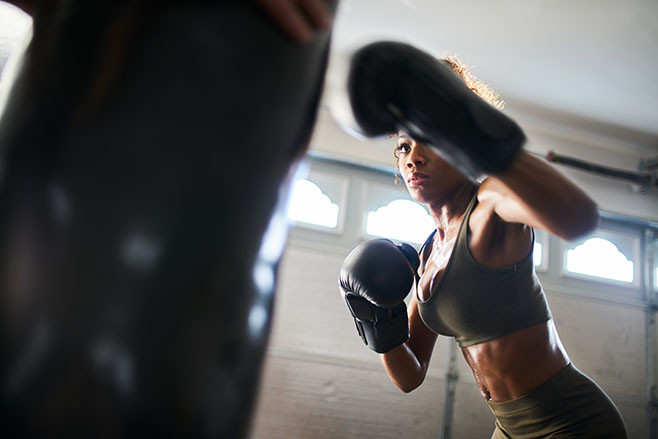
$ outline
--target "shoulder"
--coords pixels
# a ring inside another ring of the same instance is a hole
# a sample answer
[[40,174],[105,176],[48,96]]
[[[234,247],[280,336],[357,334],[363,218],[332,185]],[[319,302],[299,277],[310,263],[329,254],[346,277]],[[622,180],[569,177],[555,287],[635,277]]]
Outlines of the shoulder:
[[508,195],[509,189],[500,179],[491,177],[486,177],[482,182],[478,188],[477,195],[478,203],[481,203],[485,201],[489,201],[493,203],[503,198]]
[[493,227],[498,228],[505,227],[506,223],[500,218],[496,212],[496,204],[503,195],[500,189],[491,178],[486,178],[478,188],[475,197],[475,205],[472,209],[469,219],[469,225],[471,232],[476,231],[482,228],[489,228]]
[[492,180],[486,179],[479,188],[477,195],[477,203],[473,209],[469,218],[469,247],[476,260],[485,265],[510,265],[519,261],[528,254],[533,240],[532,228],[525,224],[517,222],[507,222],[496,213],[496,205],[499,196],[504,196],[498,192],[499,188]]

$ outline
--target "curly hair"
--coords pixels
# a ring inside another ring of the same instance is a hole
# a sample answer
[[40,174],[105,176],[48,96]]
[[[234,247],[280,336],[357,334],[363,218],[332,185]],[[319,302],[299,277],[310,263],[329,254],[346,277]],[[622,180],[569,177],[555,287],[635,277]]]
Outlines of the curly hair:
[[[455,54],[449,54],[438,59],[447,63],[462,79],[468,88],[481,98],[491,105],[498,109],[503,109],[505,103],[498,92],[494,90],[488,85],[480,80],[471,72],[469,67]],[[396,171],[395,184],[399,187],[399,181],[398,171]],[[394,152],[396,168],[398,168],[398,158]],[[389,137],[396,137],[400,133],[394,133]]]
[[442,58],[441,59],[450,65],[450,66],[464,81],[469,89],[471,89],[474,93],[487,102],[498,109],[502,109],[504,107],[504,103],[499,94],[472,74],[468,66],[453,53]]

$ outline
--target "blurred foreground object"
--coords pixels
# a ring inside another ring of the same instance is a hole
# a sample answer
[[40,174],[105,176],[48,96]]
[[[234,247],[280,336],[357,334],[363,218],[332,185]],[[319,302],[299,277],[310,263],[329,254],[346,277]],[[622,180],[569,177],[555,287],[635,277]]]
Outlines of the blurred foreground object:
[[0,322],[0,425],[2,437],[55,436],[163,437],[244,437],[248,428],[270,324],[277,265],[286,237],[284,182],[309,141],[324,73],[329,32],[320,32],[309,45],[294,45],[254,2],[71,1],[41,2],[35,13],[33,40],[16,66],[0,115]]

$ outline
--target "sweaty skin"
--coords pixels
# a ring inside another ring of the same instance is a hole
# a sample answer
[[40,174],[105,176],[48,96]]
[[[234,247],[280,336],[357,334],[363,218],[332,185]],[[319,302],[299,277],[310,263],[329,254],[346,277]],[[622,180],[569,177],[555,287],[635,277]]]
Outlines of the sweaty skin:
[[[540,228],[566,239],[573,239],[586,233],[596,226],[598,219],[595,204],[579,189],[541,160],[521,152],[504,175],[487,178],[477,189],[478,202],[469,219],[469,249],[477,262],[488,267],[506,267],[519,262],[532,250],[532,228]],[[406,343],[381,356],[382,363],[393,382],[405,393],[419,386],[425,378],[437,335],[424,325],[418,311],[418,299],[429,300],[445,270],[467,207],[476,187],[429,148],[403,135],[396,150],[399,170],[413,199],[427,205],[437,227],[433,242],[423,252],[417,294],[412,298],[409,308],[410,338]],[[560,340],[553,322],[549,320],[489,341],[462,348],[462,353],[472,371],[482,396],[492,401],[500,402],[520,397],[541,384],[567,366],[570,360]]]
[[485,398],[496,402],[511,400],[526,394],[556,374],[569,364],[569,359],[556,331],[552,319],[548,321],[507,335],[491,341],[463,348],[462,352],[474,375],[481,394]]
[[[552,320],[523,329],[490,341],[462,348],[462,353],[467,363],[471,368],[481,394],[484,398],[494,401],[505,401],[524,395],[558,372],[569,363],[569,358],[560,340]],[[425,252],[424,256],[427,260],[418,285],[418,297],[424,301],[429,299],[444,272],[454,246],[459,227],[453,227],[442,240],[438,232],[433,241],[429,255]],[[510,265],[520,261],[514,261],[505,255],[512,253],[509,249],[505,253],[505,246],[514,247],[518,243],[508,241],[500,248],[484,239],[471,240],[469,247],[474,255],[481,255],[487,258],[478,262],[491,267]],[[496,236],[497,230],[488,231],[488,227],[506,227],[500,224],[478,224],[486,216],[478,213],[474,221],[472,215],[469,229],[479,229],[485,237]],[[520,259],[529,251],[530,241],[520,233],[518,245],[527,249]]]

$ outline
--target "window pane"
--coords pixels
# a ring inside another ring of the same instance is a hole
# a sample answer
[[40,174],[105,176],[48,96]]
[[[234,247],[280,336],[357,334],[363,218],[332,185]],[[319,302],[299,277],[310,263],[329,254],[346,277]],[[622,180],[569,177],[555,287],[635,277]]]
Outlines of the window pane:
[[418,244],[423,243],[435,227],[431,217],[423,207],[414,201],[399,199],[391,202],[373,211],[368,212],[366,224],[366,233],[370,235],[384,237],[402,241],[416,243]]
[[305,179],[295,181],[288,208],[288,218],[294,221],[301,222],[329,228],[336,228],[338,223],[338,215],[339,207],[314,183]]
[[535,241],[534,245],[533,254],[534,265],[537,266],[541,266],[542,262],[542,244],[538,242]]
[[533,260],[536,271],[546,272],[548,268],[548,233],[542,230],[533,229],[535,242],[534,241],[533,256]]
[[616,245],[605,239],[596,237],[587,240],[573,249],[567,251],[567,270],[571,272],[583,274],[625,282],[632,283],[634,276],[634,268],[633,261],[629,260],[624,253],[619,250]]

